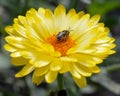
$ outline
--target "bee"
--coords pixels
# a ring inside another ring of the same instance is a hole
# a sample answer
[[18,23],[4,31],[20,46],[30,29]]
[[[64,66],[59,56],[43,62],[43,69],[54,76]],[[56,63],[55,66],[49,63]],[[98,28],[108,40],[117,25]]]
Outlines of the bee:
[[69,30],[64,30],[60,32],[56,35],[56,37],[58,42],[62,42],[66,41],[69,36],[70,32]]

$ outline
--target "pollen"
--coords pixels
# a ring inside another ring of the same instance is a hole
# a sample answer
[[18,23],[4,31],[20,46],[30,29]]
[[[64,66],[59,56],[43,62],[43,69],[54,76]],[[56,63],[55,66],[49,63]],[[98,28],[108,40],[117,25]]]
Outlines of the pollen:
[[47,42],[48,42],[53,46],[55,50],[60,52],[62,55],[63,56],[65,56],[67,51],[71,48],[75,46],[75,42],[70,38],[70,36],[65,40],[67,41],[59,42],[57,40],[56,35],[54,35],[52,36],[47,38]]

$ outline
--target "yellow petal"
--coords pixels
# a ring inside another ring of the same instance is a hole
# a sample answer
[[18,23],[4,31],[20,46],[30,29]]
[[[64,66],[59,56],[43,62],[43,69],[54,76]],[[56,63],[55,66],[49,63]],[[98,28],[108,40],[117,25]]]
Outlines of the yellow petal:
[[90,45],[91,44],[96,41],[96,38],[95,38],[98,34],[99,33],[98,28],[94,28],[88,31],[84,34],[82,36],[81,35],[79,40],[79,36],[76,40],[76,42],[78,46],[79,46],[77,50],[82,50],[89,47]]
[[22,57],[15,57],[17,58],[12,58],[11,60],[12,64],[16,65],[14,66],[19,66],[23,65],[28,64],[29,60]]
[[70,69],[69,65],[72,63],[70,63],[65,61],[61,61],[63,62],[62,68],[58,71],[62,74],[68,72]]
[[29,59],[33,58],[33,56],[32,52],[26,51],[21,51],[21,56],[25,58]]
[[47,73],[49,68],[49,65],[46,66],[38,68],[36,68],[34,72],[35,76],[37,76],[38,77],[43,75]]
[[19,20],[17,19],[19,18],[14,18],[13,21],[15,24],[20,24]]
[[14,24],[13,27],[17,33],[21,36],[26,38],[26,31],[25,33],[26,29],[24,27],[18,24]]
[[66,10],[64,6],[62,5],[58,5],[54,11],[54,13],[55,17],[59,17],[60,16],[61,17],[65,15],[66,14]]
[[51,53],[54,52],[54,48],[51,44],[45,43],[47,44],[43,44],[41,47],[42,49],[46,51]]
[[[38,13],[34,10],[32,9],[29,13],[28,11],[27,17],[26,15],[27,20],[31,21],[30,24],[31,25],[33,30],[31,30],[30,33],[33,33],[36,34],[34,33],[38,34],[34,36],[39,36],[39,38],[44,40],[48,37],[54,33],[50,33],[54,31],[54,28],[53,15],[51,11],[52,10],[47,9],[45,10],[42,8],[41,7],[38,11]],[[27,28],[30,30],[29,27]],[[39,13],[40,10],[41,13]],[[29,32],[30,31],[27,32],[28,34]],[[33,31],[35,32],[32,32]]]
[[44,75],[40,76],[36,76],[35,72],[32,77],[32,82],[37,85],[41,84],[42,83],[44,79]]
[[7,36],[5,39],[9,44],[15,47],[20,48],[25,48],[25,46],[23,44],[25,41],[23,38],[11,36]]
[[29,13],[29,10],[27,14],[26,13],[26,18],[30,26],[26,26],[27,30],[27,34],[30,38],[31,37],[35,39],[36,36],[36,39],[45,40],[45,39],[49,34],[49,33],[46,27],[48,27],[46,25],[48,24],[44,23],[47,21],[45,21],[46,19],[45,18],[38,13],[37,13],[35,9],[31,9]]
[[111,41],[110,39],[109,43],[113,43],[115,40],[115,39],[111,37]]
[[21,57],[21,52],[17,51],[12,53],[9,55],[12,57]]
[[33,71],[34,69],[34,67],[30,64],[29,64],[25,65],[25,66],[20,72],[15,75],[15,77],[22,77],[27,75]]
[[96,24],[97,24],[100,19],[100,15],[95,15],[91,17],[89,21],[88,26],[92,26]]
[[6,29],[5,30],[9,35],[14,36],[20,36],[15,30],[13,27],[14,26],[8,26],[4,28]]
[[37,53],[39,54],[36,53],[34,57],[34,54],[32,60],[30,60],[31,65],[32,64],[37,68],[41,67],[46,66],[52,62],[53,61],[53,57],[45,55],[46,54],[41,54]]
[[95,43],[95,44],[99,44],[109,42],[111,40],[109,39],[111,38],[107,37],[103,36],[105,37],[101,37],[101,39],[98,39]]
[[[97,28],[92,28],[94,29],[90,30],[87,32],[81,35],[79,34],[81,33],[76,34],[75,38],[72,39],[76,39],[75,42],[76,42],[76,46],[68,50],[67,54],[73,53],[80,52],[84,50],[89,48],[91,44],[92,47],[92,43],[94,43],[95,42],[97,38],[94,38],[98,35],[99,31],[98,33]],[[79,38],[79,36],[80,36],[80,37]]]
[[76,84],[81,88],[86,87],[87,83],[86,85],[86,78],[85,77],[81,77],[80,79],[73,77]]
[[74,64],[73,63],[74,69],[75,70],[78,72],[80,73],[78,74],[81,74],[83,76],[91,76],[92,74],[90,69],[89,71],[89,68],[78,63]]
[[99,46],[106,47],[111,49],[117,46],[115,45],[117,44],[108,44],[104,43],[102,44],[97,45]]
[[[37,22],[37,24],[35,23],[32,24],[32,28],[34,29],[31,30],[28,25],[27,27],[27,31],[26,32],[30,39],[34,38],[32,39],[38,40],[42,42],[44,41],[47,36],[46,33],[48,31],[45,31],[43,26],[42,25],[40,20],[36,20]],[[34,34],[34,35],[33,36],[33,34]],[[33,38],[31,38],[31,37],[32,37]]]
[[45,33],[49,33],[45,36],[49,36],[48,37],[54,34],[55,34],[55,30],[53,29],[55,29],[54,25],[55,27],[54,22],[54,16],[51,10],[47,9],[45,11],[45,22],[46,22],[48,23],[44,23],[44,30],[45,28],[47,32]]
[[[71,33],[74,39],[76,36],[79,37],[77,35],[82,33],[86,31],[88,29],[86,25],[87,25],[88,21],[89,21],[90,15],[88,14],[86,14],[82,16],[76,23],[73,27],[73,30],[74,28],[76,32],[72,33]],[[82,11],[81,14],[84,14]],[[85,29],[86,27],[87,29]]]
[[8,44],[6,44],[5,43],[4,48],[10,52],[14,52],[18,50],[17,49]]
[[72,21],[71,17],[75,15],[76,13],[75,9],[73,9],[69,10],[69,12],[67,13],[67,17],[71,19]]
[[53,51],[55,52],[50,52],[50,56],[56,57],[58,57],[56,58],[61,57],[61,53],[58,51]]
[[80,11],[79,13],[78,11],[79,18],[80,18],[85,14],[84,11]]
[[55,16],[54,21],[55,25],[54,23],[55,26],[55,30],[58,34],[58,32],[66,29],[67,27],[66,14],[66,10],[64,6],[62,5],[60,5],[57,7],[56,8],[54,11],[54,18]]
[[38,10],[39,15],[42,15],[42,17],[45,13],[45,9],[40,7]]
[[56,59],[52,61],[50,65],[50,69],[53,71],[58,71],[62,68],[62,64],[63,65],[61,60],[57,59]]
[[70,62],[76,62],[79,61],[75,58],[72,58],[68,56],[63,56],[65,57],[60,57],[60,60]]
[[[31,27],[34,22],[35,24],[34,17],[33,19],[34,13],[35,15],[37,11],[33,8],[31,8],[28,12],[27,10],[26,17],[27,22]],[[32,17],[32,15],[33,15],[33,16]]]
[[19,22],[23,25],[23,26],[27,24],[27,21],[25,17],[20,15],[18,17]]
[[50,71],[52,70],[48,71],[49,72],[45,75],[45,79],[47,83],[51,83],[55,81],[57,77],[58,72],[56,71]]
[[67,13],[67,17],[66,18],[68,22],[70,30],[74,30],[72,28],[77,21],[78,19],[79,21],[79,16],[76,12],[75,9],[72,9]]
[[[85,25],[83,24],[87,23],[90,17],[90,14],[86,14],[82,16],[79,21],[78,24]],[[82,12],[81,12],[82,15],[84,13]],[[79,13],[79,14],[80,14],[80,13]]]
[[[42,39],[42,37],[41,39],[37,33],[38,30],[35,30],[34,28],[35,26],[31,28],[32,27],[27,26],[26,28],[26,32],[27,38],[28,38],[32,41],[38,41]],[[33,25],[34,25],[34,24],[33,23]],[[41,42],[40,41],[40,43],[41,43]]]
[[97,66],[95,66],[89,69],[94,73],[99,73],[100,72],[100,68]]
[[78,74],[78,70],[77,72],[75,68],[74,69],[74,64],[71,63],[69,66],[70,66],[70,70],[69,70],[73,77],[77,78],[81,78],[81,74],[79,72]]
[[[94,59],[97,58],[97,57],[93,56],[90,54],[76,53],[78,54],[73,54],[69,55],[69,57],[74,58],[76,58],[78,62],[78,63],[82,64],[82,65],[87,67],[91,67],[96,65],[96,63],[101,62],[101,59]],[[100,57],[98,57],[98,58],[99,58]],[[98,60],[99,60],[99,61],[98,62]]]

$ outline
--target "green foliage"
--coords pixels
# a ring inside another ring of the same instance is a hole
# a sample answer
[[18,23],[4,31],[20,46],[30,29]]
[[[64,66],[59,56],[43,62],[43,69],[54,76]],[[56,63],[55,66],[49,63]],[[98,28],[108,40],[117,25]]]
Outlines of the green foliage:
[[26,1],[22,2],[20,1],[22,0],[1,0],[0,3],[0,5],[1,3],[3,7],[4,6],[6,8],[10,15],[11,19],[18,15],[23,13],[23,10],[26,10],[23,8],[25,3],[24,2]]
[[95,14],[99,14],[103,15],[110,11],[115,9],[119,7],[120,9],[120,0],[92,0],[92,3],[91,4],[87,6],[88,12],[90,12],[93,16]]

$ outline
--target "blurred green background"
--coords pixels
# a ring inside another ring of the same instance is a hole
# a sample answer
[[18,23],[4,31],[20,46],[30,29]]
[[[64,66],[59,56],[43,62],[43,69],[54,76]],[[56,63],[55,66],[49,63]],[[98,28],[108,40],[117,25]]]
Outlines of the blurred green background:
[[57,96],[50,94],[55,92],[51,92],[57,89],[57,84],[55,81],[53,84],[49,84],[49,85],[44,82],[40,85],[39,86],[35,86],[31,81],[31,77],[30,75],[23,78],[14,78],[15,73],[18,72],[19,68],[14,67],[10,62],[10,60],[9,53],[4,50],[3,47],[5,43],[4,38],[7,35],[4,30],[5,26],[8,25],[12,24],[13,20],[13,18],[17,17],[19,15],[25,15],[26,11],[33,7],[37,9],[40,7],[49,8],[53,10],[59,4],[63,4],[67,9],[68,11],[70,8],[74,8],[78,11],[77,12],[82,10],[86,12],[91,14],[91,16],[95,14],[100,14],[102,18],[101,17],[101,22],[104,22],[106,26],[110,28],[111,32],[110,36],[113,36],[116,40],[115,42],[118,46],[114,49],[118,52],[115,54],[110,56],[100,65],[101,69],[102,70],[100,74],[96,74],[89,78],[88,79],[88,86],[85,88],[81,89],[77,87],[69,74],[65,74],[64,77],[65,86],[67,90],[68,94],[68,96],[120,96],[120,0],[0,0],[0,96]]

